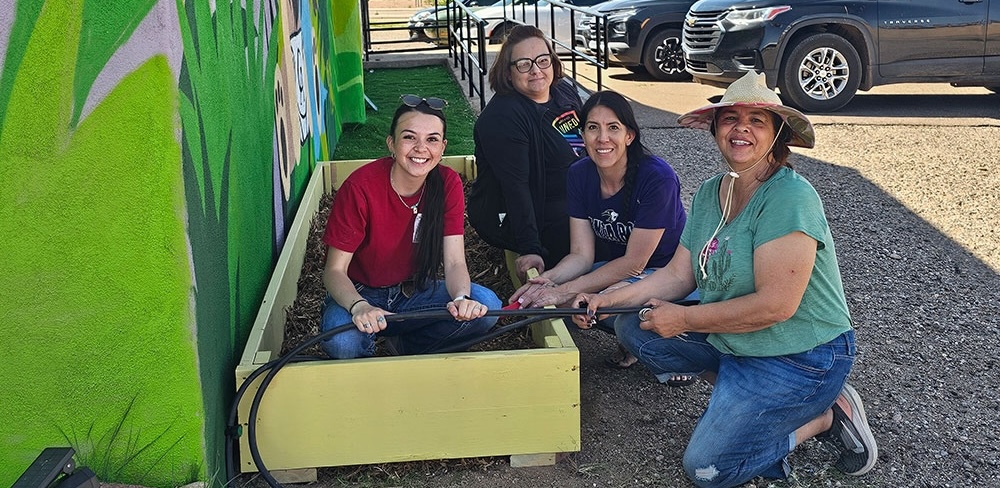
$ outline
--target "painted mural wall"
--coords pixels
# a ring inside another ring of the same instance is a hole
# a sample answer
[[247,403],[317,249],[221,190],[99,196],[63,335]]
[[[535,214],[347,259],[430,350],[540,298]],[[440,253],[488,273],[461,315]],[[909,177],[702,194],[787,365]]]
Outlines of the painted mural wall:
[[222,429],[234,389],[232,372],[314,162],[332,154],[342,123],[364,121],[359,18],[356,2],[317,0],[0,0],[0,235],[0,290],[0,343],[5,352],[0,371],[5,387],[0,411],[0,486],[10,485],[45,446],[70,445],[78,451],[77,463],[93,468],[103,480],[172,487],[199,479],[222,479]]

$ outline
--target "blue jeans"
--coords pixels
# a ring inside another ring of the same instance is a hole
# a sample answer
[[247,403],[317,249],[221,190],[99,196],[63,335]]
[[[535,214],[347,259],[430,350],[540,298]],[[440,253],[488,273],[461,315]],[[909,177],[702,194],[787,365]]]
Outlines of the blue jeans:
[[796,445],[795,430],[819,416],[833,405],[851,369],[855,353],[854,331],[847,331],[829,342],[802,353],[773,357],[743,357],[724,354],[707,342],[707,334],[690,332],[683,336],[664,338],[653,332],[640,329],[637,314],[619,316],[615,324],[618,340],[663,383],[674,375],[696,375],[707,371],[716,372],[717,377],[708,406],[695,427],[683,459],[685,472],[696,485],[703,487],[732,487],[746,482],[757,476],[782,479],[791,471],[786,458]]
[[[483,317],[462,322],[452,319],[419,319],[388,322],[386,329],[376,334],[387,337],[397,337],[396,348],[400,354],[419,354],[433,351],[454,340],[465,339],[484,334],[496,323],[498,317]],[[444,282],[440,280],[423,291],[417,291],[407,297],[400,285],[383,288],[375,288],[355,283],[355,288],[371,305],[393,313],[401,313],[443,308],[451,299]],[[376,333],[365,333],[353,328],[334,335],[322,342],[321,346],[328,356],[335,359],[345,359],[374,356]],[[326,331],[351,322],[352,314],[327,295],[322,315],[321,331]],[[502,303],[492,290],[473,283],[470,294],[471,298],[485,305],[493,311],[502,307]]]

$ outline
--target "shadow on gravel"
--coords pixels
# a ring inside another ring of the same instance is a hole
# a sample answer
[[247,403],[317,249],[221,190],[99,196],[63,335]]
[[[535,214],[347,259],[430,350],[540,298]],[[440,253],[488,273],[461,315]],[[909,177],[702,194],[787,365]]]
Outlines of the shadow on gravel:
[[955,117],[970,118],[990,118],[1000,120],[1000,94],[956,94],[952,95],[930,94],[877,94],[860,92],[846,106],[834,113],[827,115],[844,116],[898,117],[913,117],[929,119],[946,119]]

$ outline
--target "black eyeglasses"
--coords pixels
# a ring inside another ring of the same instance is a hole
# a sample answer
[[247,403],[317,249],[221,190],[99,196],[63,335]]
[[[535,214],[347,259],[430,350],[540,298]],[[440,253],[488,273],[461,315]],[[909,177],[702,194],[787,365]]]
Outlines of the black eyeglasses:
[[542,54],[533,59],[529,58],[521,58],[510,62],[510,65],[515,67],[519,73],[527,73],[531,70],[533,65],[535,65],[542,70],[549,68],[552,64],[552,58],[550,54]]
[[448,106],[448,101],[444,99],[436,97],[430,97],[424,98],[417,95],[409,94],[399,96],[402,103],[410,107],[417,107],[422,103],[427,105],[430,109],[441,111]]

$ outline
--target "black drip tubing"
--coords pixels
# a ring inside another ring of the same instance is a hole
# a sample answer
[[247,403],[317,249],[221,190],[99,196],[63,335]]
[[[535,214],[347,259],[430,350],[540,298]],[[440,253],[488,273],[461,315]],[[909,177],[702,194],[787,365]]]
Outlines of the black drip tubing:
[[[261,400],[266,389],[278,371],[288,363],[324,359],[298,355],[305,349],[331,336],[355,327],[354,323],[347,323],[328,330],[306,340],[278,359],[267,362],[255,370],[245,379],[236,393],[227,424],[225,442],[227,477],[230,483],[238,474],[234,462],[234,451],[237,440],[241,435],[241,430],[237,420],[239,402],[255,378],[266,373],[257,390],[252,401],[247,421],[247,430],[249,449],[253,460],[260,474],[272,488],[278,488],[282,486],[268,471],[260,455],[256,439],[256,420]],[[476,344],[488,340],[547,318],[587,314],[587,308],[530,308],[513,310],[490,310],[484,316],[528,316],[526,319],[500,327],[482,336],[443,346],[432,353],[442,353],[463,351]],[[439,318],[444,319],[453,317],[446,308],[385,315],[387,322],[418,319]],[[598,310],[599,314],[614,314],[637,313],[642,308],[609,308]]]

